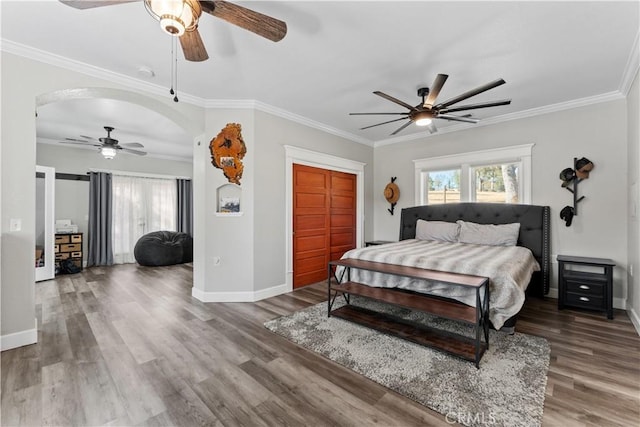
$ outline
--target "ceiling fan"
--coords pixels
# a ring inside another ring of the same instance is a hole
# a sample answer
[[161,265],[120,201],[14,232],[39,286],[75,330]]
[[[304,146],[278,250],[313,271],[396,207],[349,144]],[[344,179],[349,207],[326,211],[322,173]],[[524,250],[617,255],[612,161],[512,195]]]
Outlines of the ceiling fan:
[[132,148],[144,148],[143,144],[135,142],[119,144],[118,140],[111,138],[110,134],[115,128],[108,126],[104,126],[104,128],[107,132],[107,137],[95,138],[90,136],[80,135],[80,137],[84,139],[70,138],[65,138],[65,140],[59,142],[67,144],[86,145],[100,147],[100,151],[105,159],[113,159],[115,156],[118,150],[128,153],[143,156],[147,154],[146,152],[134,149]]
[[[203,61],[209,58],[198,30],[198,22],[203,11],[275,42],[279,41],[286,35],[287,27],[285,22],[235,4],[226,1],[212,0],[144,0],[145,8],[155,19],[159,21],[163,30],[169,34],[179,38],[186,60],[191,61]],[[64,4],[79,9],[85,9],[124,3],[128,3],[141,0],[59,0]]]
[[400,115],[405,116],[398,119],[391,120],[361,128],[362,130],[390,123],[408,119],[408,121],[390,135],[395,135],[414,122],[418,126],[428,126],[429,133],[433,133],[437,131],[432,119],[440,119],[472,123],[477,123],[480,119],[472,118],[470,114],[460,116],[449,113],[511,104],[511,99],[471,104],[453,107],[454,104],[506,83],[503,79],[496,80],[474,89],[441,103],[436,104],[435,101],[448,77],[446,74],[438,74],[432,85],[431,89],[424,87],[418,89],[417,94],[423,99],[420,104],[413,106],[377,90],[373,93],[410,110],[406,112],[382,113],[348,113],[352,115]]

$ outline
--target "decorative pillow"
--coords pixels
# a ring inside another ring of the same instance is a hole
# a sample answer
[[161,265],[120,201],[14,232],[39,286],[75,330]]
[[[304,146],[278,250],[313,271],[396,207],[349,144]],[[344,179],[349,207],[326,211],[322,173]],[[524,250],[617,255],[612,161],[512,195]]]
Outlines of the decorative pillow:
[[520,223],[514,223],[497,225],[491,224],[480,224],[458,220],[457,222],[460,226],[459,243],[466,243],[486,245],[497,246],[516,246],[519,234]]
[[421,240],[432,240],[448,242],[457,242],[460,228],[460,224],[442,221],[427,221],[419,219],[416,225],[416,239]]

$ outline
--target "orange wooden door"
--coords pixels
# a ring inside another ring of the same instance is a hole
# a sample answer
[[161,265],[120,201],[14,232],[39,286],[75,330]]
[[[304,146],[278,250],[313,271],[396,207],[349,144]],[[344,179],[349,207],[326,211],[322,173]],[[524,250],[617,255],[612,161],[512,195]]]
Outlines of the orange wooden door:
[[294,164],[293,173],[293,287],[296,288],[327,279],[327,265],[330,260],[340,258],[345,251],[355,247],[356,175],[332,171],[302,165]]

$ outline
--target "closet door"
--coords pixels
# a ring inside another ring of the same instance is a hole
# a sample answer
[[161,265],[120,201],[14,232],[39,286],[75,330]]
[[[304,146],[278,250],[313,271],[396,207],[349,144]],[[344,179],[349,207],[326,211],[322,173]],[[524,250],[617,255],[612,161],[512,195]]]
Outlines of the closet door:
[[293,289],[327,279],[327,265],[330,260],[340,258],[345,251],[355,247],[356,181],[355,175],[302,165],[293,164]]

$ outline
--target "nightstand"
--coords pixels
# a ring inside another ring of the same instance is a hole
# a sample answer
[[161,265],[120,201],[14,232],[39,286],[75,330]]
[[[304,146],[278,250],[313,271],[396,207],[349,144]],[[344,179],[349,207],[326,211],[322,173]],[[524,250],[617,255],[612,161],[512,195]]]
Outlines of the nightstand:
[[601,311],[606,312],[608,319],[613,319],[612,291],[613,285],[613,269],[615,262],[610,259],[558,255],[557,258],[559,271],[558,276],[559,293],[558,298],[558,309],[570,307]]
[[375,240],[373,241],[369,241],[365,242],[365,247],[379,245],[389,243],[395,243],[394,241],[380,240]]

